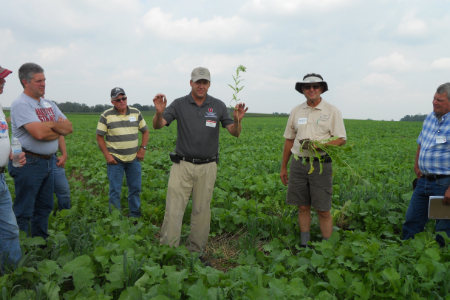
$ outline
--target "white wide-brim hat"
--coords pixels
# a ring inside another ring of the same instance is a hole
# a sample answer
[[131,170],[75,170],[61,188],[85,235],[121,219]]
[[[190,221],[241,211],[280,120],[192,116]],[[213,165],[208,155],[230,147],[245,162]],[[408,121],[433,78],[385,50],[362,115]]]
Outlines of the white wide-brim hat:
[[323,88],[323,89],[322,93],[326,92],[328,89],[327,83],[324,81],[321,75],[313,73],[311,73],[306,75],[305,75],[302,82],[297,82],[295,86],[295,88],[298,92],[303,94],[302,87],[304,85],[316,83],[320,83]]

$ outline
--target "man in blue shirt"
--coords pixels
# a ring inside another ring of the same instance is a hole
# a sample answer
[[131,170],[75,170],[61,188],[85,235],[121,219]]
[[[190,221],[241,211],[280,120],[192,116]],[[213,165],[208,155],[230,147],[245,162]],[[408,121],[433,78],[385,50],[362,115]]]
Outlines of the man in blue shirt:
[[[423,231],[425,226],[428,221],[428,212],[429,196],[444,196],[443,204],[450,205],[450,83],[445,83],[438,87],[433,99],[433,112],[428,115],[424,121],[422,130],[417,140],[418,146],[416,154],[414,169],[418,180],[407,211],[402,231],[402,238],[405,240],[414,237],[415,234]],[[435,229],[437,233],[444,230],[450,238],[450,220],[442,219],[437,219]],[[437,235],[436,240],[441,247],[445,246],[445,241],[441,235]]]

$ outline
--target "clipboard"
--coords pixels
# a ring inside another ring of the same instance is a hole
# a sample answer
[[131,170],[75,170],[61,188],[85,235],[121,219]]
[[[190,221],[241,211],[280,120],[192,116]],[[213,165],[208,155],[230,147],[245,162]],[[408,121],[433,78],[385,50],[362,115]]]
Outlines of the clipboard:
[[450,205],[445,205],[442,200],[444,199],[444,196],[431,196],[430,195],[429,200],[428,219],[450,219]]

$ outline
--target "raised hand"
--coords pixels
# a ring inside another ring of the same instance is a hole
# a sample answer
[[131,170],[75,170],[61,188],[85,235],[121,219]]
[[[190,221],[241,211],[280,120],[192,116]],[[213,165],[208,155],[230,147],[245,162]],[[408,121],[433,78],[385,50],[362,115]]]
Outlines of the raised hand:
[[233,112],[233,117],[239,121],[241,121],[243,118],[248,109],[248,106],[246,109],[245,104],[246,103],[240,103],[235,106],[235,110]]
[[165,95],[160,93],[158,93],[154,98],[153,100],[155,108],[157,113],[162,114],[164,111],[167,105],[167,99]]

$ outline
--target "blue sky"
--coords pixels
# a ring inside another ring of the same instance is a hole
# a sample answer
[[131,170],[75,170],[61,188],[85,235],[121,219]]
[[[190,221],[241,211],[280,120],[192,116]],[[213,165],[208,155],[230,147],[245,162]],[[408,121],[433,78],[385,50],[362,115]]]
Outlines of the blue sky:
[[337,106],[346,119],[398,120],[408,114],[429,113],[432,109],[431,101],[438,85],[450,81],[450,1],[400,1],[312,0],[190,1],[80,0],[76,1],[44,0],[34,1],[17,0],[2,2],[2,17],[0,21],[0,65],[15,71],[7,79],[5,90],[0,100],[6,108],[22,91],[16,72],[23,62],[36,62],[44,68],[47,79],[46,98],[59,102],[71,101],[91,105],[109,103],[109,91],[118,85],[126,90],[130,103],[152,104],[153,95],[161,92],[166,94],[169,101],[189,93],[190,71],[200,65],[210,69],[212,76],[210,94],[231,105],[232,91],[227,85],[232,83],[232,75],[240,64],[247,66],[240,98],[254,112],[266,113],[279,112],[289,113],[294,106],[304,101],[304,97],[294,90],[295,83],[311,72],[320,73],[328,83],[329,89],[323,96],[325,100]]

